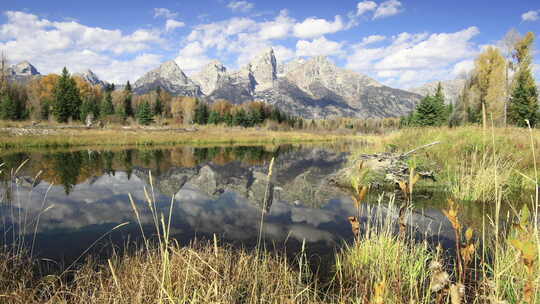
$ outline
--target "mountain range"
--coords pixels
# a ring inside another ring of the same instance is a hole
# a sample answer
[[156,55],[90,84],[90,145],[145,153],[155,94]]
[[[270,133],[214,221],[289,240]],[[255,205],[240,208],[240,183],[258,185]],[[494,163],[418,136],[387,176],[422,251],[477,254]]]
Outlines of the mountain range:
[[225,99],[237,104],[253,100],[263,101],[276,106],[285,112],[306,118],[350,117],[370,118],[398,117],[408,114],[422,97],[418,94],[386,86],[367,76],[338,67],[325,57],[319,56],[308,59],[297,59],[282,65],[278,65],[273,49],[269,49],[256,57],[249,63],[238,70],[229,71],[221,62],[215,60],[206,65],[200,72],[188,77],[174,61],[169,61],[139,78],[134,84],[134,91],[139,94],[154,90],[159,86],[176,95],[194,96],[211,102],[221,99]]
[[[286,113],[307,118],[355,117],[360,118],[374,118],[397,117],[408,114],[422,98],[422,91],[411,92],[386,86],[365,75],[338,67],[324,56],[318,56],[307,59],[299,58],[279,65],[271,48],[253,58],[251,62],[237,70],[229,70],[220,62],[216,60],[210,62],[199,72],[190,76],[186,75],[175,61],[168,61],[145,74],[133,83],[133,89],[136,94],[144,94],[159,87],[174,95],[185,96],[193,96],[209,102],[224,99],[236,104],[254,100],[262,101],[276,106]],[[41,75],[35,67],[26,61],[8,68],[8,76],[19,81]],[[76,75],[93,84],[106,85],[91,70]]]

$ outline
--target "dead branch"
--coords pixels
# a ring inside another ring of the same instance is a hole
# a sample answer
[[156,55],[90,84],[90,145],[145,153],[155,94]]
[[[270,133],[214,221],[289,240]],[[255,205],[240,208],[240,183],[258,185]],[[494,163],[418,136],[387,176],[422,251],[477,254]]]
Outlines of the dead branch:
[[400,158],[405,158],[411,154],[412,154],[418,151],[419,150],[435,145],[440,143],[440,141],[437,141],[430,143],[416,148],[401,155],[400,154]]

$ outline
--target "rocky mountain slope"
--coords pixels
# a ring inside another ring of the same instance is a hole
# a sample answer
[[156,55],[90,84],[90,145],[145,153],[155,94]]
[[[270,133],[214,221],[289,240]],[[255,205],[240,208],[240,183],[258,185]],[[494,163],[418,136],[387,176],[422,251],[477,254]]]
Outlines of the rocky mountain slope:
[[24,61],[17,64],[11,66],[7,68],[7,76],[9,80],[21,83],[25,83],[37,77],[40,77],[41,75],[37,69],[28,61]]
[[[445,97],[445,104],[456,104],[463,89],[466,81],[464,78],[457,78],[452,80],[440,81]],[[436,91],[439,81],[427,83],[419,87],[406,89],[409,91],[423,96],[427,96],[429,94],[433,95]]]
[[189,78],[185,75],[175,62],[171,61],[145,75],[134,84],[135,92],[142,93],[155,89],[158,85],[174,94],[181,95],[196,96],[211,102],[220,99],[225,99],[237,104],[253,100],[260,100],[277,106],[285,112],[307,118],[325,118],[335,116],[341,116],[365,118],[376,117],[396,117],[408,114],[420,99],[420,95],[406,91],[387,87],[367,76],[337,67],[325,57],[315,57],[308,59],[297,59],[283,65],[278,65],[273,50],[269,49],[256,57],[249,63],[236,71],[229,71],[220,61],[212,61],[198,73]]
[[[216,60],[212,61],[198,73],[189,78],[174,61],[168,61],[139,78],[133,85],[133,91],[137,94],[143,94],[154,90],[158,87],[178,96],[194,96],[210,102],[222,99],[238,104],[254,100],[263,101],[276,106],[286,113],[307,118],[351,117],[368,118],[398,117],[408,114],[422,97],[418,94],[386,86],[367,76],[338,67],[325,57],[320,56],[307,59],[299,58],[284,64],[278,64],[273,50],[269,49],[257,56],[249,63],[235,71],[229,71],[223,64]],[[19,81],[26,81],[40,75],[36,68],[26,61],[9,68],[8,73],[10,78]],[[92,84],[107,85],[88,69],[86,72],[76,74]]]
[[93,85],[99,85],[103,87],[104,87],[108,84],[106,82],[102,80],[94,73],[89,69],[81,73],[75,73],[74,76],[76,76],[80,77],[89,83]]
[[169,61],[164,63],[159,67],[145,74],[134,83],[133,87],[133,91],[138,94],[142,94],[160,87],[174,95],[187,96],[201,96],[202,94],[200,86],[194,83],[191,79],[187,77],[177,64],[173,61]]

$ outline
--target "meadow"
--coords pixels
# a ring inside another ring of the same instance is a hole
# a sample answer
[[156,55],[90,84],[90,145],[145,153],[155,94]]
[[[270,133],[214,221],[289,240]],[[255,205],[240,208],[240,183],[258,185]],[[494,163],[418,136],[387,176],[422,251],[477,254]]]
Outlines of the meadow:
[[[361,153],[386,151],[405,152],[431,142],[441,142],[409,157],[409,178],[401,182],[392,192],[392,196],[373,195],[367,172],[361,166],[351,178],[350,192],[358,212],[354,215],[348,215],[355,240],[336,251],[330,267],[324,269],[313,263],[303,249],[293,257],[258,246],[254,249],[238,249],[222,243],[218,238],[182,246],[170,237],[170,214],[157,214],[151,189],[145,189],[146,202],[132,202],[132,210],[137,217],[143,207],[154,213],[155,235],[146,237],[136,248],[115,252],[106,260],[86,256],[83,262],[67,266],[31,258],[26,244],[3,245],[0,260],[0,302],[15,303],[454,303],[540,303],[540,218],[538,156],[540,145],[540,131],[533,129],[511,128],[493,128],[485,130],[475,126],[455,128],[408,128],[381,135],[357,136],[371,145],[351,156],[352,167]],[[415,172],[424,168],[433,168],[437,173],[437,185],[446,196],[443,212],[454,229],[456,247],[449,251],[433,244],[415,239],[403,222],[416,207],[417,193],[430,184],[419,179]],[[147,134],[139,134],[111,139],[113,130],[98,130],[86,139],[72,139],[71,145],[82,145],[94,143],[140,143]],[[366,209],[392,205],[400,210],[398,218],[380,212],[372,221],[359,222]],[[303,140],[318,138],[316,133],[307,138],[306,133],[275,133],[264,131],[264,138]],[[153,143],[172,144],[182,142],[177,136],[165,133],[152,134]],[[474,219],[475,223],[464,222],[466,208],[476,206],[486,210],[484,216]],[[64,134],[35,140],[41,145],[65,142]],[[260,139],[262,135],[254,130],[242,130],[236,138]],[[7,139],[11,141],[6,147],[24,147],[30,139]],[[208,139],[218,138],[223,131],[201,130]],[[0,168],[15,181],[17,168]],[[355,138],[345,135],[328,135],[333,140]],[[264,212],[261,211],[261,225],[264,225]]]
[[338,141],[360,139],[360,137],[349,132],[316,131],[304,130],[278,130],[266,128],[254,128],[211,126],[199,126],[195,128],[183,128],[183,126],[176,126],[165,128],[137,127],[131,128],[124,128],[120,126],[114,126],[102,129],[87,129],[81,126],[69,128],[50,126],[50,128],[22,128],[16,124],[0,129],[0,147],[5,149],[24,148],[47,148],[101,146],[145,146],[189,144],[193,145],[216,144],[257,144]]

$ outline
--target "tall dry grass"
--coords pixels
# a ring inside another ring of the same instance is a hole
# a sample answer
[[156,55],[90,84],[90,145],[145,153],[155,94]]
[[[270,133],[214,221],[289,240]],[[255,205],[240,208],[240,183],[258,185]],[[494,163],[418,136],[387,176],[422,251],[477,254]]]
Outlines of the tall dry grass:
[[[261,248],[252,251],[220,245],[218,240],[182,246],[169,237],[172,202],[168,214],[156,213],[153,188],[145,189],[146,202],[131,202],[137,218],[143,208],[149,208],[154,217],[154,236],[145,235],[144,242],[137,250],[114,254],[105,261],[89,260],[71,267],[49,271],[23,251],[4,246],[0,254],[0,302],[9,303],[540,303],[540,206],[538,196],[539,179],[536,165],[537,131],[531,130],[528,137],[532,169],[516,162],[518,156],[507,157],[507,152],[499,146],[499,140],[495,131],[488,137],[480,140],[485,146],[464,153],[474,153],[462,163],[452,158],[457,178],[448,194],[455,202],[444,211],[456,234],[456,248],[452,254],[414,239],[411,234],[397,234],[401,221],[400,216],[408,217],[415,203],[415,192],[409,186],[405,212],[398,217],[399,201],[383,206],[382,195],[373,218],[362,225],[358,221],[367,209],[358,207],[357,218],[356,240],[336,252],[333,270],[321,277],[312,272],[305,256],[301,252],[297,259],[292,260],[279,253],[271,253]],[[490,201],[496,211],[478,219],[482,224],[482,230],[467,229],[463,222],[463,204],[473,203],[477,199]],[[509,171],[522,177],[521,183],[528,189],[533,189],[523,207],[504,212],[502,206],[510,201],[508,189]],[[362,185],[357,184],[358,196],[357,206],[366,205],[366,197]],[[473,132],[470,128],[458,132]],[[403,184],[415,185],[409,180]],[[436,132],[428,128],[427,133]]]

